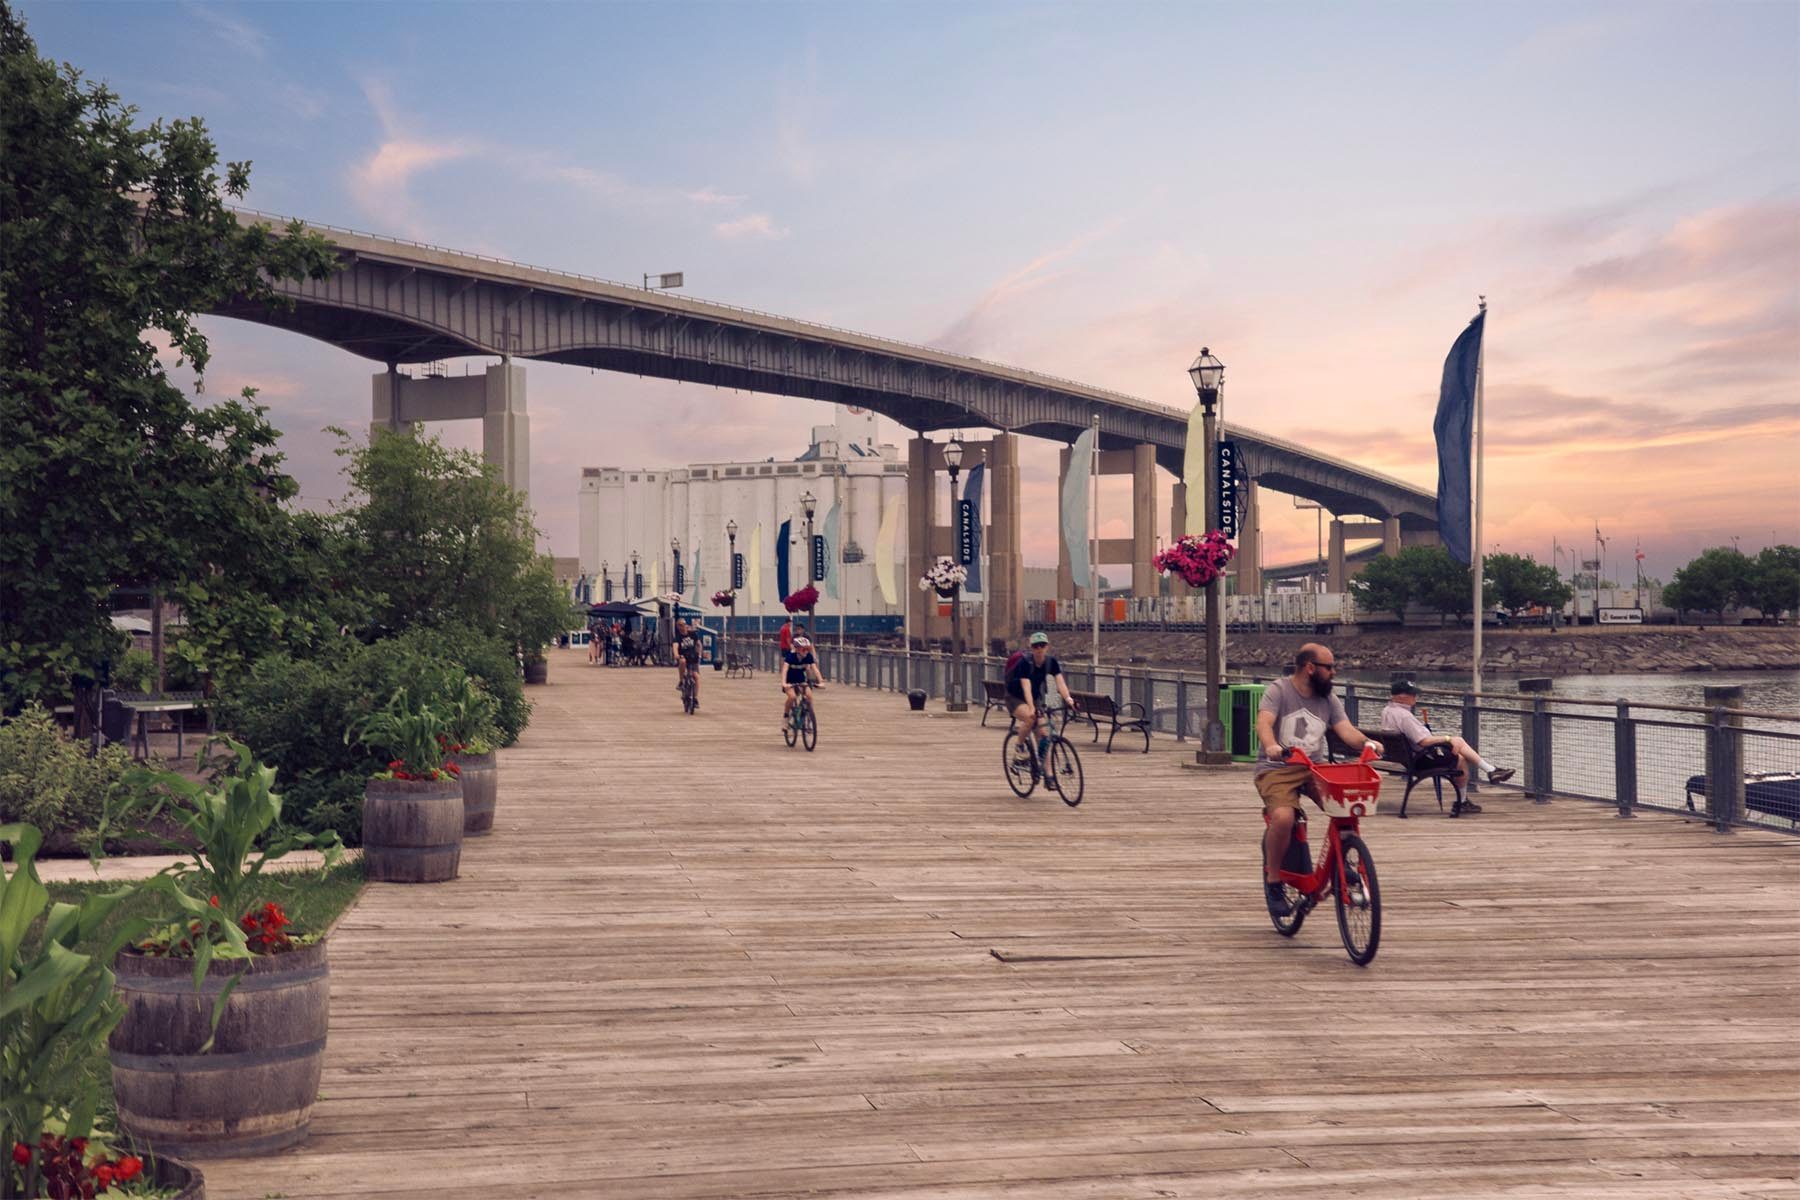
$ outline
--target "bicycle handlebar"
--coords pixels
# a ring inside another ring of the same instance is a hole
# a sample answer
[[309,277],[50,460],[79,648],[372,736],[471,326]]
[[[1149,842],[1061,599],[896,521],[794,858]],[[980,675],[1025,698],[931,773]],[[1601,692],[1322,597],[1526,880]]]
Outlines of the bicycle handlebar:
[[[1289,765],[1302,765],[1311,766],[1315,763],[1300,746],[1294,746],[1289,748],[1282,761]],[[1371,744],[1365,743],[1357,762],[1364,764],[1374,761],[1380,757]]]

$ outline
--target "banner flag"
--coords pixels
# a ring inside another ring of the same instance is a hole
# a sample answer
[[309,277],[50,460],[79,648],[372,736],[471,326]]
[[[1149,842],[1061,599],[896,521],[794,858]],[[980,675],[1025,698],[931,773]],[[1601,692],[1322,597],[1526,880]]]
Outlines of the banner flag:
[[1063,485],[1061,504],[1061,529],[1063,541],[1068,550],[1072,578],[1079,587],[1087,587],[1092,573],[1088,540],[1089,485],[1091,477],[1093,450],[1097,431],[1090,425],[1077,438],[1072,448],[1068,475]]
[[1437,516],[1440,539],[1445,549],[1458,563],[1471,564],[1472,478],[1472,438],[1478,365],[1486,312],[1477,315],[1455,341],[1445,361],[1434,427],[1439,465]]
[[981,594],[983,590],[982,567],[981,527],[982,495],[986,472],[986,463],[980,463],[970,470],[965,484],[963,497],[972,515],[972,526],[969,532],[970,543],[967,563],[968,579],[964,586],[965,593]]
[[1187,498],[1186,534],[1203,534],[1207,532],[1207,488],[1211,472],[1206,461],[1203,408],[1197,400],[1188,419],[1183,458],[1182,481],[1185,485]]
[[651,598],[660,598],[663,594],[660,585],[660,559],[652,559],[651,565],[650,594]]
[[825,556],[824,578],[826,594],[833,599],[839,598],[839,561],[841,557],[841,543],[839,537],[841,502],[834,502],[824,520]]
[[884,603],[895,606],[898,602],[895,572],[901,511],[903,500],[897,495],[890,498],[883,514],[876,541],[875,560],[877,580]]
[[777,600],[784,601],[791,593],[789,585],[789,569],[791,524],[791,518],[782,522],[778,529],[775,541]]
[[760,521],[756,526],[750,538],[749,555],[746,571],[746,580],[749,592],[749,603],[753,609],[760,609],[762,601],[761,586],[761,550],[763,533]]

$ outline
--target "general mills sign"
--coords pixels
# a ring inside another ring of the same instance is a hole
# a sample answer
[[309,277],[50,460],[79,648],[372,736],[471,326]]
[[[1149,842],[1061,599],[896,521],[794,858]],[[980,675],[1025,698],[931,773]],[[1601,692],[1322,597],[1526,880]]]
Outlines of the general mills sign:
[[1229,538],[1235,539],[1238,535],[1238,499],[1237,495],[1239,454],[1235,442],[1222,441],[1217,445],[1216,484],[1221,531]]

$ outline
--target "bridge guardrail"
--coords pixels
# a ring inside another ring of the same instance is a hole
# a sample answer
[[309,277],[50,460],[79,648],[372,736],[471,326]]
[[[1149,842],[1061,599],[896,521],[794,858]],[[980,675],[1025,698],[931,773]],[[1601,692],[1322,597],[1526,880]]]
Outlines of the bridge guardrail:
[[[1507,784],[1476,783],[1476,789],[1515,793],[1546,803],[1554,796],[1614,805],[1622,818],[1644,808],[1703,819],[1720,830],[1746,826],[1800,835],[1800,714],[1565,698],[1543,692],[1475,693],[1426,688],[1419,695],[1435,732],[1459,734],[1496,764],[1515,767],[1518,775]],[[1205,736],[1205,674],[1131,664],[1091,664],[1063,659],[1071,690],[1104,693],[1120,703],[1143,703],[1154,733],[1190,743]],[[900,693],[915,687],[938,699],[945,697],[953,663],[941,652],[814,644],[828,681]],[[1374,725],[1389,697],[1386,683],[1345,681],[1342,695],[1351,723]],[[964,655],[964,693],[979,707],[983,680],[1000,677],[1003,658]],[[777,670],[779,650],[774,639],[734,638],[734,649],[752,654],[762,670]],[[1226,682],[1266,682],[1275,676],[1233,673]]]

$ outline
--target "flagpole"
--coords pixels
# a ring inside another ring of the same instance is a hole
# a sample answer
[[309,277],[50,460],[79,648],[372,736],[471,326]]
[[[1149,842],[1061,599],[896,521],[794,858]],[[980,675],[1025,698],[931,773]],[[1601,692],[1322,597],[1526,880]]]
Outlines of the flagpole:
[[[1472,513],[1473,538],[1471,546],[1473,609],[1473,651],[1472,692],[1480,694],[1482,686],[1481,674],[1483,650],[1483,589],[1484,559],[1481,523],[1483,497],[1484,377],[1486,329],[1484,320],[1482,334],[1478,347],[1475,387],[1474,461],[1475,483]],[[1486,295],[1478,296],[1480,314],[1485,315],[1487,308]]]
[[1090,469],[1090,492],[1091,498],[1089,518],[1090,544],[1090,597],[1092,605],[1092,658],[1096,682],[1100,662],[1099,647],[1100,614],[1097,570],[1098,566],[1098,532],[1099,440],[1100,415],[1097,410],[1092,416],[1092,426],[1095,434],[1091,450]]

